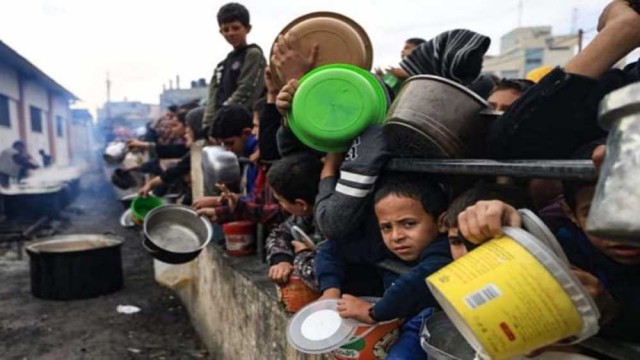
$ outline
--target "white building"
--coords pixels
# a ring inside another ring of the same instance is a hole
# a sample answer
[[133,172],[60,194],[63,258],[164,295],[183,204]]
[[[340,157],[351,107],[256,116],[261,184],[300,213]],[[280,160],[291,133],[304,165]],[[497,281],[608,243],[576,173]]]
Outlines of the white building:
[[556,66],[563,66],[576,54],[579,40],[579,35],[552,36],[550,26],[541,26],[537,27],[525,27],[517,28],[502,36],[500,44],[500,54],[496,56],[485,56],[482,73],[490,73],[500,77],[509,78],[524,78],[529,71],[543,65]]
[[35,159],[40,160],[38,153],[41,149],[52,156],[54,162],[60,165],[65,165],[74,160],[75,151],[70,140],[72,131],[71,112],[69,107],[70,103],[78,99],[75,95],[63,87],[26,59],[0,40],[0,146],[1,150],[10,146],[15,141],[20,140],[26,143],[28,151]]

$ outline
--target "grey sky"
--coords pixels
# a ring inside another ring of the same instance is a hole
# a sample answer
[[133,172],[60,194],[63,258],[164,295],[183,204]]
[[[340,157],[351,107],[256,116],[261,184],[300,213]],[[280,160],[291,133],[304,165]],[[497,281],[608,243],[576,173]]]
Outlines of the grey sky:
[[[156,0],[0,0],[0,38],[83,100],[81,104],[93,111],[105,101],[105,74],[109,70],[113,82],[112,100],[128,99],[157,103],[162,86],[179,74],[183,88],[192,80],[203,77],[209,80],[214,65],[225,57],[230,49],[218,32],[215,14],[224,1],[188,0],[174,1]],[[403,41],[409,37],[429,38],[448,29],[467,28],[492,37],[491,53],[498,53],[500,36],[518,25],[518,0],[324,0],[316,1],[294,0],[240,0],[252,14],[253,30],[249,37],[250,42],[256,42],[267,52],[280,29],[297,16],[313,11],[335,11],[351,17],[363,26],[371,38],[374,48],[374,66],[396,65]],[[588,31],[587,38],[592,37],[599,13],[609,0],[524,0],[522,25],[552,25],[555,34],[567,34],[574,28]]]

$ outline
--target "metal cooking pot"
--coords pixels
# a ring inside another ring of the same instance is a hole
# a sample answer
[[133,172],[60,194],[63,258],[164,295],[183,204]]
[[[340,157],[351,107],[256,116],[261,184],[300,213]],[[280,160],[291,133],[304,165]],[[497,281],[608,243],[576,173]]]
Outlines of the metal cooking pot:
[[455,82],[444,78],[428,75],[413,76],[405,82],[388,113],[385,128],[385,135],[392,151],[398,156],[432,158],[478,158],[483,156],[485,139],[491,119],[496,116],[490,109],[490,105],[474,92]]
[[220,146],[208,146],[203,148],[201,161],[203,173],[203,178],[205,190],[205,195],[212,195],[216,193],[215,188],[215,183],[224,183],[226,184],[239,182],[241,177],[239,161],[236,155]]
[[112,183],[119,188],[123,190],[126,190],[137,185],[137,181],[133,176],[130,171],[119,168],[113,171],[111,179]]
[[125,210],[127,210],[131,208],[131,205],[134,199],[139,196],[137,193],[133,193],[122,197],[121,198],[120,200]]
[[121,245],[125,239],[114,235],[101,235],[88,234],[84,235],[68,235],[51,237],[26,247],[30,260],[31,291],[34,296],[42,299],[66,300],[90,298],[115,292],[123,288],[123,276],[121,258]]
[[210,241],[213,235],[213,227],[207,218],[198,216],[196,212],[188,206],[172,204],[159,207],[148,213],[144,222],[144,238],[142,243],[144,248],[156,259],[166,263],[177,264],[185,263],[195,259]]
[[123,161],[127,153],[127,148],[126,143],[122,142],[110,142],[105,149],[103,157],[106,162],[110,164],[115,164],[119,163]]
[[467,342],[444,312],[440,311],[435,313],[431,316],[423,323],[421,333],[421,345],[423,349],[429,356],[429,360],[471,360],[475,359],[476,352]]

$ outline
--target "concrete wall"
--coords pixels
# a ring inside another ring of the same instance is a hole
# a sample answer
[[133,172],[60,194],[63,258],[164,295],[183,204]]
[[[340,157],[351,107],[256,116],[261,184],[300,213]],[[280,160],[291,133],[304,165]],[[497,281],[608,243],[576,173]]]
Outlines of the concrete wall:
[[11,125],[8,127],[4,126],[0,126],[0,151],[14,142],[19,139],[19,130],[17,102],[19,98],[18,79],[16,72],[12,69],[1,64],[0,65],[0,94],[9,97],[9,109]]
[[[194,326],[210,353],[212,359],[221,360],[327,360],[329,356],[309,356],[298,352],[287,344],[286,331],[288,316],[277,299],[275,287],[267,278],[267,266],[255,257],[239,258],[230,258],[223,256],[221,248],[210,245],[192,262],[177,266],[154,261],[156,281],[172,289],[179,295],[189,312]],[[200,169],[200,148],[192,149],[192,178],[195,198],[202,196],[202,175]]]
[[[69,147],[70,141],[68,128],[71,123],[71,115],[66,101],[60,97],[54,97],[52,102],[53,104],[53,118],[52,116],[56,153],[55,161],[57,165],[67,165],[70,161]],[[63,119],[62,136],[58,136],[57,131],[56,122],[58,116]]]
[[[37,157],[39,149],[44,149],[48,154],[51,150],[48,135],[49,127],[47,122],[49,109],[47,90],[33,81],[24,81],[24,105],[28,150],[31,155],[38,160],[41,160]],[[30,109],[31,105],[42,110],[42,132],[33,132],[31,126],[31,118]]]

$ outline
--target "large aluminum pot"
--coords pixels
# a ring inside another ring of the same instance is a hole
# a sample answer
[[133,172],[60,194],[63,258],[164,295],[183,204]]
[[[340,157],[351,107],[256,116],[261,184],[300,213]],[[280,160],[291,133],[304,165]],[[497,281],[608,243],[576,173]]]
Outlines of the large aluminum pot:
[[36,297],[45,299],[60,300],[85,299],[116,292],[123,287],[123,277],[121,257],[121,249],[124,239],[118,236],[109,235],[82,234],[84,235],[64,235],[51,237],[26,247],[30,260],[31,292]]
[[428,355],[430,360],[471,360],[475,358],[476,353],[453,323],[444,312],[440,311],[435,313],[423,322],[421,333],[421,346]]
[[203,178],[205,190],[205,195],[213,195],[215,192],[215,183],[224,183],[226,184],[239,182],[241,177],[239,161],[236,155],[220,146],[208,146],[203,148],[201,161],[203,174]]
[[156,259],[166,263],[177,264],[185,263],[195,259],[210,241],[213,235],[213,229],[209,220],[204,217],[199,217],[195,211],[188,206],[172,204],[159,207],[148,213],[144,221],[144,232],[143,247]]
[[428,75],[413,76],[405,82],[388,113],[385,128],[385,134],[392,152],[397,156],[431,158],[478,158],[483,156],[485,139],[491,119],[495,117],[490,110],[490,105],[483,99],[472,91],[457,83],[444,78]]
[[127,153],[127,148],[126,143],[122,142],[110,142],[105,149],[103,157],[106,162],[110,164],[117,164],[123,161]]

